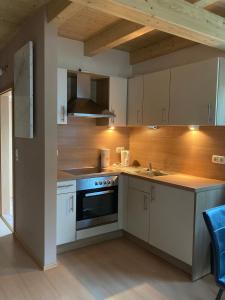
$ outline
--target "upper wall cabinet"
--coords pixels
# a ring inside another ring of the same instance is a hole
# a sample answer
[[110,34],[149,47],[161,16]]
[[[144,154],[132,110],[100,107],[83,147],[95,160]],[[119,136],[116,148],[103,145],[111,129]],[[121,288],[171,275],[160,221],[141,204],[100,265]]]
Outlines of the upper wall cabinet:
[[170,106],[169,123],[172,125],[189,125],[193,124],[198,125],[225,125],[225,64],[224,59],[220,58],[214,58],[209,60],[183,66],[175,68],[171,70],[171,83]]
[[57,124],[67,124],[67,71],[66,69],[58,68],[57,73]]
[[158,72],[144,75],[144,86],[143,109],[143,125],[159,125],[168,124],[169,105],[170,95],[170,70],[166,70]]
[[112,119],[109,120],[109,125],[112,126],[126,126],[127,121],[126,123],[127,115],[126,117],[127,107],[127,79],[118,77],[110,77],[109,80],[109,107],[110,111],[115,113],[116,117]]
[[142,76],[137,76],[128,80],[128,97],[127,106],[128,104],[127,113],[127,124],[135,126],[142,125],[143,120],[142,119],[142,114],[143,94],[143,76],[141,75]]

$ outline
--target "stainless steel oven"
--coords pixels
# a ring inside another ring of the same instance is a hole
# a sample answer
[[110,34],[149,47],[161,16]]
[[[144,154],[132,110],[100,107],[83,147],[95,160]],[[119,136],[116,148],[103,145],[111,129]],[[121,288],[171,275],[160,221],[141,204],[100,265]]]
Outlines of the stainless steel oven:
[[118,221],[118,176],[103,176],[105,177],[100,177],[81,179],[77,180],[77,199],[76,220],[77,230],[81,230],[87,228],[112,223]]

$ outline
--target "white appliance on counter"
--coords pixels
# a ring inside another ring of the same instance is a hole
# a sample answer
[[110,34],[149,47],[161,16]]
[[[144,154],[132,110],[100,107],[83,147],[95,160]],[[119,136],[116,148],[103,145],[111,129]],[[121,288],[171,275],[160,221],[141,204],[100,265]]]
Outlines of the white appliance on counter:
[[128,150],[121,150],[121,166],[124,167],[128,167],[129,165],[130,155],[130,151]]
[[110,166],[110,149],[102,149],[100,150],[101,152],[101,167],[102,169],[107,168]]

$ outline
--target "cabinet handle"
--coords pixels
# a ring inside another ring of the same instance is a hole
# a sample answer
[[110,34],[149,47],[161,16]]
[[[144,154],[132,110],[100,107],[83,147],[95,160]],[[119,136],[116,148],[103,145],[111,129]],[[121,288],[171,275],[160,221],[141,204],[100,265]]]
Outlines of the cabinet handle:
[[65,107],[63,104],[62,109],[62,116],[61,121],[64,122],[65,122]]
[[145,194],[144,196],[144,210],[147,210],[148,208],[148,203],[147,205],[148,198]]
[[137,124],[139,124],[139,115],[140,111],[138,109],[137,111]]
[[66,188],[74,186],[72,185],[74,184],[71,184],[67,185],[57,186],[57,188]]
[[151,186],[151,202],[155,200],[155,187],[153,186]]
[[[116,123],[115,122],[115,118],[114,115],[111,119],[112,124]],[[111,112],[115,115],[115,112],[113,108],[111,108]]]
[[165,122],[166,120],[166,116],[165,118],[166,113],[166,109],[164,108],[162,108],[162,122]]
[[74,212],[74,196],[72,195],[70,199],[71,203],[70,211],[73,212]]
[[208,124],[212,123],[211,122],[211,104],[208,104]]

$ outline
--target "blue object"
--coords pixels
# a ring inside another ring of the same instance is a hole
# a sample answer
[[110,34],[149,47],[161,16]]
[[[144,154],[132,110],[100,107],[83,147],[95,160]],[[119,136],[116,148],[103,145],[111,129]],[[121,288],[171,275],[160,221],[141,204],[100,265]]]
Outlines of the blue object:
[[211,237],[213,253],[214,267],[214,272],[215,280],[220,289],[217,295],[216,300],[220,300],[225,289],[225,205],[210,209],[202,213]]

